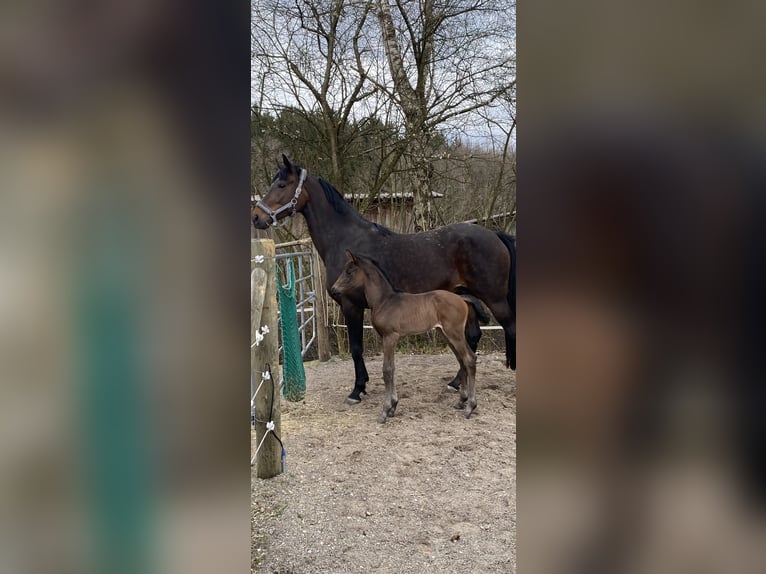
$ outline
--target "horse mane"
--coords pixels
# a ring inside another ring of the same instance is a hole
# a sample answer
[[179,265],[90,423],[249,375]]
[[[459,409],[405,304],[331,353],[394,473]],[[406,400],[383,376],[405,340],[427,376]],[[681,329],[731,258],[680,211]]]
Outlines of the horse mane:
[[[318,176],[317,178],[328,202],[338,214],[344,215],[355,216],[370,224],[376,230],[384,236],[394,235],[393,231],[377,223],[370,221],[365,218],[349,203],[345,200],[337,189],[330,183]],[[282,166],[272,180],[272,183],[278,179],[286,179],[291,173],[286,166]],[[291,164],[299,176],[303,169],[299,164]]]
[[332,184],[321,178],[317,178],[324,192],[326,199],[336,212],[343,215],[349,215],[356,216],[371,224],[378,232],[385,236],[389,236],[395,234],[391,230],[381,225],[366,219],[350,204],[344,199],[340,193]]

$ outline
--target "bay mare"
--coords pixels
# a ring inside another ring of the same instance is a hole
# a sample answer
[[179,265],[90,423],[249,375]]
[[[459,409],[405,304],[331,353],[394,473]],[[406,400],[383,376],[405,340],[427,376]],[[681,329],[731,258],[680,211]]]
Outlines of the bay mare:
[[469,314],[469,305],[474,306],[475,312],[486,321],[481,305],[472,301],[469,295],[460,296],[446,290],[438,290],[415,294],[405,293],[395,289],[377,264],[371,259],[347,251],[348,260],[342,272],[330,289],[331,295],[341,298],[346,291],[363,290],[371,311],[371,320],[374,328],[383,340],[383,375],[385,386],[385,396],[383,410],[377,422],[385,423],[388,417],[393,417],[399,400],[395,384],[395,356],[396,344],[401,336],[419,334],[438,327],[443,332],[460,365],[459,378],[460,401],[456,404],[456,408],[464,409],[464,416],[468,419],[476,407],[475,386],[476,356],[466,340],[464,333]]
[[[363,218],[340,194],[331,184],[310,174],[298,165],[294,165],[283,155],[284,164],[275,176],[267,193],[252,209],[252,222],[257,229],[265,229],[297,213],[302,213],[314,244],[325,265],[327,287],[333,285],[342,271],[347,259],[346,250],[375,259],[395,287],[410,293],[438,290],[456,291],[473,295],[484,303],[504,330],[506,347],[506,367],[516,369],[516,315],[515,310],[516,250],[514,237],[501,232],[495,232],[474,224],[457,223],[429,231],[411,234],[399,234]],[[359,403],[369,378],[363,357],[363,325],[364,309],[369,307],[363,289],[355,289],[333,297],[341,307],[348,330],[349,342],[355,370],[355,385],[347,400]],[[474,351],[481,335],[477,322],[469,321],[465,335]],[[457,378],[449,385],[457,388]]]

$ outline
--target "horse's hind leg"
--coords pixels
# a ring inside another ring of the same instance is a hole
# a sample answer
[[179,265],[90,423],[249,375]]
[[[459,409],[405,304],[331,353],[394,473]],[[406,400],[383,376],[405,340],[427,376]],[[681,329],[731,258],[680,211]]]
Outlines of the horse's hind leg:
[[516,321],[515,317],[511,317],[500,323],[502,324],[505,333],[506,351],[506,366],[515,371],[516,369]]
[[383,409],[378,420],[379,423],[385,423],[388,417],[394,416],[398,400],[398,395],[396,391],[394,379],[395,367],[395,349],[398,338],[396,335],[388,335],[383,338],[383,350],[384,354],[383,369],[383,375],[385,386],[385,395]]
[[503,328],[505,334],[506,352],[506,367],[516,370],[516,325],[515,310],[513,310],[507,300],[502,300],[486,304],[498,322]]

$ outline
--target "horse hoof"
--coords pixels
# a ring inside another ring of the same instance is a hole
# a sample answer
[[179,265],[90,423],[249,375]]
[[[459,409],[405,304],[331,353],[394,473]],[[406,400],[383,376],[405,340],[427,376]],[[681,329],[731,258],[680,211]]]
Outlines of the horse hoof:
[[459,410],[464,409],[465,405],[465,403],[461,401],[454,404],[453,407],[454,409]]
[[351,396],[350,396],[346,398],[346,403],[351,405],[360,403],[361,402],[361,398],[355,398]]
[[459,388],[450,384],[447,385],[447,390],[453,392],[458,392],[459,390]]
[[387,418],[385,414],[382,414],[378,419],[378,423],[383,424],[386,422]]

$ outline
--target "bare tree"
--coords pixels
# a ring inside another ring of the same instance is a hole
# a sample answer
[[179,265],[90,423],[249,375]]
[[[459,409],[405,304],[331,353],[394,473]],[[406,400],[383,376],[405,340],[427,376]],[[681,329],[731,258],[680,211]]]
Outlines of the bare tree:
[[305,117],[316,124],[316,131],[323,139],[316,148],[325,151],[330,161],[331,177],[338,186],[342,185],[341,155],[354,134],[344,133],[354,112],[376,89],[367,79],[367,68],[360,45],[360,39],[371,9],[367,3],[356,0],[268,0],[252,3],[252,32],[253,59],[257,69],[252,72],[254,76],[262,75],[261,89],[270,108],[275,111],[290,107],[296,107],[304,112]]
[[[279,150],[289,151],[332,181],[342,192],[356,192],[360,210],[376,203],[382,191],[414,194],[414,211],[403,203],[397,208],[415,215],[416,229],[472,218],[482,221],[500,210],[506,214],[515,180],[513,147],[515,126],[513,0],[254,0],[252,14],[252,102],[259,115],[253,122],[254,187],[262,186],[273,171],[273,160]],[[446,195],[444,200],[432,201],[435,190]]]
[[406,136],[404,157],[409,163],[415,200],[416,225],[420,228],[430,228],[434,220],[432,205],[433,160],[432,143],[438,129],[471,113],[489,106],[513,89],[513,27],[506,24],[514,3],[501,0],[420,0],[416,2],[376,0],[376,12],[391,80],[376,77],[376,84],[397,103],[403,116]]
[[489,218],[493,216],[498,202],[503,203],[504,199],[503,211],[508,214],[506,228],[508,232],[514,226],[516,215],[516,155],[511,145],[515,137],[517,120],[516,115],[515,82],[513,88],[503,95],[498,101],[498,105],[478,112],[485,121],[492,136],[493,153],[501,158],[500,168],[484,210],[484,218]]

